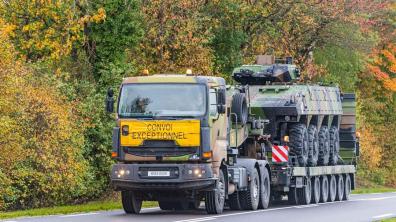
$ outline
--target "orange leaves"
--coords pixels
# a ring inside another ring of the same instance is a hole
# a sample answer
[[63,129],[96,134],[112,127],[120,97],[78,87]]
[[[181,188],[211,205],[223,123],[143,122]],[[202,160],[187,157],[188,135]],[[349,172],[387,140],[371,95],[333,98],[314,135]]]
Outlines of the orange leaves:
[[386,46],[386,48],[382,50],[375,55],[374,61],[373,63],[368,65],[368,69],[378,80],[382,81],[386,89],[396,92],[396,44],[391,43]]

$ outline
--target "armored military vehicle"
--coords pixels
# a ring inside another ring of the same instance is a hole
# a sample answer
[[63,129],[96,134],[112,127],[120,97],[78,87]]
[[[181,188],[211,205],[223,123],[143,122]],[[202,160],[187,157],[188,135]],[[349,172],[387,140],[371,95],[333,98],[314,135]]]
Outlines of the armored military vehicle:
[[[326,86],[318,84],[308,84],[299,82],[300,72],[290,56],[284,59],[276,59],[272,56],[257,56],[256,64],[239,66],[233,70],[233,78],[248,89],[251,116],[257,119],[268,119],[270,123],[266,127],[263,134],[268,134],[266,141],[262,142],[267,148],[273,169],[280,169],[285,166],[290,167],[294,170],[298,169],[322,171],[327,168],[322,166],[338,166],[355,165],[358,154],[358,143],[355,131],[355,99],[354,94],[348,93],[343,94],[337,86]],[[285,176],[284,170],[272,171],[274,189],[273,195],[277,190],[281,191],[288,190],[289,200],[298,198],[293,191],[293,186],[289,187],[289,183],[293,184],[293,179],[289,181],[290,177]],[[252,129],[249,137],[258,138]],[[311,183],[319,183],[313,179]]]

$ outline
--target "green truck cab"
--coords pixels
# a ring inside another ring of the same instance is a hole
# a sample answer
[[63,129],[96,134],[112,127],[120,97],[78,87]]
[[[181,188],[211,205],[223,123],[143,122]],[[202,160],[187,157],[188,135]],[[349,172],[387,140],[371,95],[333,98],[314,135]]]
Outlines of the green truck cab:
[[[253,170],[256,164],[262,170],[266,170],[267,186],[269,190],[268,164],[264,159],[260,164],[254,159],[245,161],[250,167],[238,167],[235,150],[230,149],[230,134],[246,127],[246,122],[241,122],[239,127],[231,122],[230,115],[233,96],[238,95],[239,101],[244,101],[244,115],[247,115],[245,94],[226,92],[225,79],[217,77],[178,75],[154,75],[126,78],[121,85],[118,98],[116,120],[117,124],[113,131],[113,150],[112,157],[118,161],[113,165],[110,176],[112,184],[116,190],[121,191],[124,210],[128,213],[139,213],[142,202],[147,200],[158,201],[161,209],[168,210],[196,209],[204,199],[207,213],[222,213],[225,203],[236,190],[244,190],[246,195],[251,195],[251,191],[247,189],[249,185],[248,176],[250,171],[256,175],[256,195],[259,189],[260,183],[258,172]],[[106,103],[108,111],[113,111],[114,103],[113,94],[110,89]],[[245,203],[257,210],[260,197],[256,196],[253,203]],[[268,207],[269,195],[266,195],[263,206]],[[239,135],[240,141],[232,144],[239,146],[245,139]]]

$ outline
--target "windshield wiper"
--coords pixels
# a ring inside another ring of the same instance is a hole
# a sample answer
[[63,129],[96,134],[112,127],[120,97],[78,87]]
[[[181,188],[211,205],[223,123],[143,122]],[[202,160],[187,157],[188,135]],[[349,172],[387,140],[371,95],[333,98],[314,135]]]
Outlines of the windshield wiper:
[[128,118],[132,117],[137,118],[148,118],[153,119],[154,115],[150,113],[138,113],[140,114],[135,113],[132,113],[128,114],[119,114],[120,117],[124,118]]

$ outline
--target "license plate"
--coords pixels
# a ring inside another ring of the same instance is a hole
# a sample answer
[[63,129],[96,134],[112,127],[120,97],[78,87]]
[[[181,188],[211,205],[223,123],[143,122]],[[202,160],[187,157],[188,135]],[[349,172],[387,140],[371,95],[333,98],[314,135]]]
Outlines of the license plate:
[[148,176],[151,177],[169,177],[170,175],[170,171],[148,171]]

